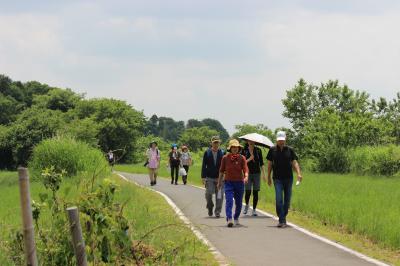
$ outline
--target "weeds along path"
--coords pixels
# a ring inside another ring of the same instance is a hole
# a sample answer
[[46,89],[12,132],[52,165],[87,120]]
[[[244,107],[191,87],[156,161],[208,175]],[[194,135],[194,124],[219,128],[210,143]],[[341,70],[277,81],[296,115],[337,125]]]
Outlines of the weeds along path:
[[[224,215],[219,219],[208,216],[205,201],[204,190],[190,185],[171,185],[169,181],[161,178],[153,189],[166,194],[177,206],[183,213],[219,251],[235,265],[300,265],[331,266],[387,265],[340,246],[322,238],[310,235],[294,225],[285,229],[278,229],[276,220],[264,213],[259,213],[259,217],[244,216],[240,217],[241,226],[227,229]],[[144,186],[149,186],[149,178],[145,175],[120,173],[127,179],[135,182]]]

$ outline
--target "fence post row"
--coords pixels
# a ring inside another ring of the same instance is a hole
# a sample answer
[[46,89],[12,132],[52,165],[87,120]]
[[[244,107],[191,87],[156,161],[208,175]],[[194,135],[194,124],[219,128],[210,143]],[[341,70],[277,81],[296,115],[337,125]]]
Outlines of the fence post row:
[[37,266],[38,264],[35,244],[32,211],[30,193],[29,177],[27,168],[20,167],[18,168],[19,180],[19,186],[20,194],[21,208],[23,227],[24,242],[26,259],[27,265],[32,266]]

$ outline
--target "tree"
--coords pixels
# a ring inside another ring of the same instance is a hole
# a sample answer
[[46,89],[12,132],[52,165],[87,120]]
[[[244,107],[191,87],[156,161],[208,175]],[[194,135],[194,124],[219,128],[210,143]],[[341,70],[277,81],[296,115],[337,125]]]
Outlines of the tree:
[[215,119],[207,118],[202,120],[203,125],[215,130],[218,132],[220,137],[223,142],[227,141],[229,137],[229,133],[227,131],[219,121]]
[[245,123],[244,124],[235,126],[236,130],[236,132],[231,136],[234,138],[238,139],[240,136],[252,133],[257,133],[265,136],[269,138],[273,141],[274,137],[274,133],[266,126],[262,124],[253,125]]
[[33,99],[34,105],[44,108],[54,110],[59,110],[63,112],[66,112],[71,109],[74,109],[77,103],[81,100],[83,96],[75,93],[69,89],[65,89],[53,88],[47,94],[41,95],[35,95]]
[[197,151],[202,148],[207,147],[210,145],[210,141],[212,137],[218,135],[217,131],[206,126],[202,126],[204,127],[196,128],[190,128],[186,129],[178,141],[182,144],[188,145],[189,148],[194,151]]
[[142,136],[145,129],[146,122],[144,114],[136,110],[125,102],[123,101],[112,99],[93,99],[89,100],[83,100],[79,102],[73,112],[76,119],[82,119],[89,118],[98,125],[98,132],[97,136],[99,145],[104,152],[109,151],[107,150],[125,149],[126,153],[126,158],[131,158],[133,153],[135,152],[135,144],[139,137]]

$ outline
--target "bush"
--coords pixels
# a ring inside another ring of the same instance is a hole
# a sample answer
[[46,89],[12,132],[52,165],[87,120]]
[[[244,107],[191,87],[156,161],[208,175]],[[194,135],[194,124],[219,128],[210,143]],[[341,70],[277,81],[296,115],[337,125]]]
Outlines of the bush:
[[400,173],[400,146],[392,145],[386,146],[365,146],[354,149],[348,152],[349,163],[351,171],[361,175],[377,175],[392,176]]
[[96,174],[101,177],[104,177],[109,170],[108,164],[102,152],[96,149],[91,147],[86,143],[81,142],[68,137],[55,137],[55,138],[44,140],[34,148],[32,157],[29,166],[33,178],[37,179],[41,177],[42,170],[53,166],[55,170],[59,172],[65,169],[66,173],[66,177],[72,177],[79,174],[83,175],[87,174],[91,175]]

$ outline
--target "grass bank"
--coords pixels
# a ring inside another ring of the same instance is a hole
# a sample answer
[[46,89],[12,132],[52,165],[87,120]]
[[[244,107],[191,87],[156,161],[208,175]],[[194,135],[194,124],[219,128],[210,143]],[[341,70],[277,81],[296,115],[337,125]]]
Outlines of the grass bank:
[[[163,258],[163,263],[170,265],[218,265],[213,256],[209,251],[207,247],[199,241],[191,231],[181,221],[170,207],[160,195],[138,187],[121,179],[116,176],[111,177],[118,183],[120,191],[117,195],[119,202],[128,202],[124,210],[126,216],[130,222],[130,232],[134,238],[152,247],[157,254]],[[18,180],[16,172],[0,172],[0,191],[3,208],[0,208],[0,261],[2,261],[2,265],[13,265],[7,259],[2,245],[7,241],[12,230],[21,228],[21,220],[19,202]],[[40,183],[31,182],[31,195],[33,199],[38,199],[40,193],[44,191],[43,187]],[[62,194],[69,190],[68,197],[74,197],[74,189],[68,189],[74,186],[74,179],[69,179],[64,182],[61,189]]]
[[[360,252],[395,265],[400,265],[400,179],[366,176],[311,173],[305,173],[303,184],[293,187],[292,209],[289,215],[289,220],[312,231]],[[262,181],[259,208],[275,214],[273,188],[268,188]],[[147,173],[147,169],[140,164],[134,165],[116,165],[116,170],[134,173]],[[198,162],[190,169],[188,181],[194,185],[201,185],[200,172],[200,166]],[[161,167],[159,175],[169,178],[169,174],[166,167]]]

